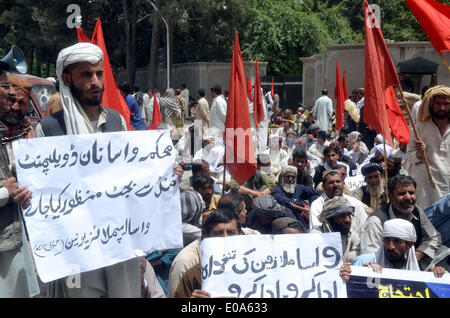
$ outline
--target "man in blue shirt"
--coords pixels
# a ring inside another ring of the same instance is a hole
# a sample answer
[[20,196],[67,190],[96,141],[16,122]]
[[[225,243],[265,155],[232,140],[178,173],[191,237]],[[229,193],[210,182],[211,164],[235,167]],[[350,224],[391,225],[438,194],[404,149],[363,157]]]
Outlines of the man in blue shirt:
[[297,168],[292,166],[287,166],[282,171],[280,175],[280,184],[272,190],[272,194],[278,203],[290,209],[301,223],[309,227],[309,218],[310,204],[323,193],[301,184],[296,184],[297,176]]
[[131,94],[131,85],[127,82],[120,82],[119,87],[120,91],[126,102],[130,111],[130,122],[132,127],[136,130],[146,130],[147,128],[145,122],[143,118],[138,104],[135,98]]

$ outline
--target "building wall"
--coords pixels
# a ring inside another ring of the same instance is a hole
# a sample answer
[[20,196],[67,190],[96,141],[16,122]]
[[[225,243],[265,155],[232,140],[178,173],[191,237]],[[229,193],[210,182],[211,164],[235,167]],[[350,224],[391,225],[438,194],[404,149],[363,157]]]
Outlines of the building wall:
[[[342,77],[345,70],[346,74],[347,86],[350,94],[354,88],[364,88],[364,44],[356,44],[331,45],[327,47],[327,52],[309,57],[299,58],[303,63],[303,104],[310,106],[314,105],[315,101],[321,94],[321,90],[324,88],[328,89],[330,98],[332,98],[334,103],[334,95],[336,72],[336,60],[338,60]],[[435,62],[439,63],[437,79],[439,84],[450,86],[450,73],[430,42],[388,42],[387,45],[391,55],[395,67],[401,62],[420,56]],[[431,75],[424,75],[420,86],[430,85]],[[447,52],[443,55],[450,64],[450,52]]]
[[[197,99],[197,92],[199,88],[205,89],[207,101],[211,104],[212,100],[209,93],[211,87],[217,84],[221,85],[223,91],[228,90],[231,67],[231,63],[209,62],[192,63],[173,64],[171,70],[171,75],[170,82],[173,89],[180,88],[182,83],[186,84],[191,96]],[[139,86],[143,92],[148,90],[148,79],[149,77],[148,68],[138,68],[136,71],[136,77],[135,84]],[[253,84],[254,78],[255,62],[249,61],[244,63],[244,68],[245,76],[249,76]],[[159,69],[158,74],[158,86],[159,91],[163,91],[166,87],[166,69]],[[266,76],[267,66],[268,62],[258,62],[258,67],[260,76]],[[119,70],[118,77],[119,82],[127,79],[127,70]]]

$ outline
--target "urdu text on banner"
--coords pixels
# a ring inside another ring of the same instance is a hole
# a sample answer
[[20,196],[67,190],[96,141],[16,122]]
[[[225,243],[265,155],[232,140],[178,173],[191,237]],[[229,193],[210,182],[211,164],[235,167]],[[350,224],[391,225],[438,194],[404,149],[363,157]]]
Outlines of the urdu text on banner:
[[342,263],[342,248],[340,233],[327,233],[323,234],[293,234],[271,235],[241,235],[222,238],[207,238],[201,242],[202,266],[201,272],[202,278],[202,289],[210,293],[212,297],[265,298],[347,298],[346,287],[339,274]]
[[136,257],[141,251],[148,252],[156,250],[182,247],[181,214],[178,178],[173,169],[175,157],[169,131],[154,131],[150,130],[38,138],[16,141],[13,145],[17,175],[20,186],[27,186],[32,192],[31,205],[23,213],[30,239],[30,244],[40,278],[44,282],[52,281],[69,275],[109,266]]

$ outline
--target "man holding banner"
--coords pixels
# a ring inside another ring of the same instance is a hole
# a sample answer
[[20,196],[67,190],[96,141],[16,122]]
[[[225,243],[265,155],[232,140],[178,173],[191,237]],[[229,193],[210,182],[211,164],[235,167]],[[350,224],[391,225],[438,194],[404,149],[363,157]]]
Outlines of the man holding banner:
[[[98,46],[88,43],[78,43],[61,51],[58,56],[57,63],[57,74],[60,85],[61,98],[63,110],[43,119],[36,128],[36,137],[67,135],[74,135],[123,131],[127,130],[124,118],[114,110],[100,105],[104,89],[103,72],[103,53]],[[79,274],[80,286],[74,287],[69,287],[64,278],[49,282],[49,297],[125,297],[140,298],[142,281],[139,258],[135,258],[109,266]],[[180,174],[180,168],[176,167],[176,173]]]

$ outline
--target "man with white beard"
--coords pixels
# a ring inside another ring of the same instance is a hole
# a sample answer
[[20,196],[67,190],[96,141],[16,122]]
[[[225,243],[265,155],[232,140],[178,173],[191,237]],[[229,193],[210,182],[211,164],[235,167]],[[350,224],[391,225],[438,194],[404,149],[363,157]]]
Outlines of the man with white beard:
[[290,209],[295,215],[300,222],[308,228],[309,228],[309,218],[310,204],[321,195],[321,192],[300,184],[296,184],[297,176],[297,168],[292,166],[286,166],[282,171],[280,177],[280,184],[272,190],[272,194],[278,203]]
[[374,210],[385,207],[387,206],[386,193],[385,188],[383,184],[383,168],[379,164],[373,163],[369,163],[362,167],[361,173],[364,175],[364,178],[366,185],[355,189],[353,192],[353,197],[361,201],[368,206]]
[[410,176],[398,175],[389,180],[388,190],[389,204],[384,208],[380,208],[367,218],[361,236],[361,254],[376,252],[382,245],[383,241],[382,237],[383,225],[387,220],[398,218],[405,219],[413,224],[417,234],[417,239],[415,243],[416,254],[421,270],[427,267],[436,255],[437,250],[442,245],[441,236],[429,220],[421,208],[416,205],[416,181]]

